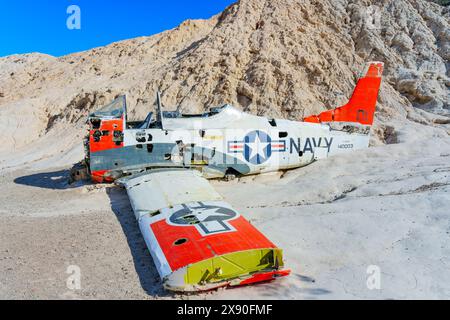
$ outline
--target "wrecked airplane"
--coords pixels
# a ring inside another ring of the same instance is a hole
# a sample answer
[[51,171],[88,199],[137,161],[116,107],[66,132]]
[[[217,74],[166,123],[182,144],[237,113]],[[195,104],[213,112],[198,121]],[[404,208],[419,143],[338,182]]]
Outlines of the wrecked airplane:
[[358,80],[354,92],[347,105],[296,121],[260,117],[245,113],[230,105],[214,108],[204,114],[192,115],[164,111],[158,93],[156,114],[150,113],[143,122],[128,122],[125,96],[121,96],[105,107],[91,114],[88,119],[89,133],[85,141],[86,154],[84,171],[79,167],[74,173],[79,176],[88,175],[96,182],[115,182],[125,187],[141,231],[164,285],[168,290],[194,292],[229,286],[236,286],[271,280],[288,275],[290,271],[284,267],[282,250],[270,241],[231,206],[211,187],[206,179],[221,178],[232,179],[239,176],[257,174],[301,167],[327,157],[369,147],[370,130],[374,116],[383,70],[383,63],[371,62],[366,69],[365,75]]

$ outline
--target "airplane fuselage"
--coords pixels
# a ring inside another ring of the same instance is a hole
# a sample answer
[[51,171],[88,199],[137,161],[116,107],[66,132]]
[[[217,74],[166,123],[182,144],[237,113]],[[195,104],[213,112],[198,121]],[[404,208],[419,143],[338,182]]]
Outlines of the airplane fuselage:
[[[105,139],[115,135],[114,132],[107,133],[101,128],[91,131],[90,169],[93,175],[103,176],[112,180],[125,175],[154,168],[174,167],[193,168],[200,170],[205,178],[221,178],[228,174],[241,175],[248,175],[297,168],[332,155],[368,147],[369,141],[368,127],[364,133],[359,130],[348,130],[343,127],[334,130],[330,124],[301,122],[278,119],[270,119],[245,113],[227,104],[218,113],[207,116],[164,118],[161,125],[156,128],[147,128],[143,127],[123,129],[127,127],[126,123],[122,124],[120,145],[116,142],[112,148],[101,150],[95,149],[95,144],[101,145],[105,134]],[[98,131],[103,134],[94,141],[94,135],[99,136]],[[122,119],[109,121],[126,121]]]

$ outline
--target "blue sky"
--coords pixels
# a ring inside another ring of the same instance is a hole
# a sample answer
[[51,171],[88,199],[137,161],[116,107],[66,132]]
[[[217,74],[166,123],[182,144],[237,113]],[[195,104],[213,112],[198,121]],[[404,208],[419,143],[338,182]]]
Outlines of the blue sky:
[[[237,0],[162,0],[158,1],[150,0],[39,0],[0,0],[0,56],[4,56],[17,53],[39,52],[59,56],[108,44],[117,41],[135,37],[155,34],[165,30],[173,28],[186,19],[208,18],[222,11]],[[81,11],[81,30],[71,30],[67,28],[66,22],[70,15],[66,12],[69,5],[77,5]]]

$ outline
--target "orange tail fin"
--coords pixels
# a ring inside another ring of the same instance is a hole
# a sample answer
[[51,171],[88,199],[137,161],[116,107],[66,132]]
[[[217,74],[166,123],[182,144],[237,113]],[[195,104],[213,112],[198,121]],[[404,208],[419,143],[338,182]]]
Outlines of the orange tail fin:
[[372,125],[376,106],[377,99],[381,82],[384,64],[381,62],[370,62],[365,76],[359,79],[352,96],[347,104],[333,110],[329,110],[317,115],[307,117],[303,120],[306,122],[320,123],[325,122],[354,122],[366,125]]

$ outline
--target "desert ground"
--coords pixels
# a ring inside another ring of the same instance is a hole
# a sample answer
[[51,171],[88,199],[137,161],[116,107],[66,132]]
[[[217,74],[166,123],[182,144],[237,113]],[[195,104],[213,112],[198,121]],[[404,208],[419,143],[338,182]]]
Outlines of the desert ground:
[[[240,0],[209,20],[188,20],[176,28],[157,35],[128,40],[61,57],[35,53],[0,58],[0,269],[0,299],[387,299],[450,298],[450,9],[425,0],[376,1]],[[293,120],[339,106],[346,102],[365,63],[372,60],[384,61],[385,70],[369,149],[320,161],[301,169],[238,179],[230,182],[212,181],[214,188],[272,241],[284,250],[285,262],[293,274],[276,282],[192,295],[170,294],[163,289],[150,255],[141,236],[125,191],[114,185],[95,185],[85,181],[70,185],[67,180],[71,166],[83,158],[83,140],[87,115],[120,94],[127,94],[130,119],[141,118],[154,109],[154,93],[160,89],[165,106],[187,112],[198,112],[227,102],[249,113]],[[80,289],[68,286],[71,266],[79,267]],[[380,270],[379,286],[373,286],[372,270]]]

